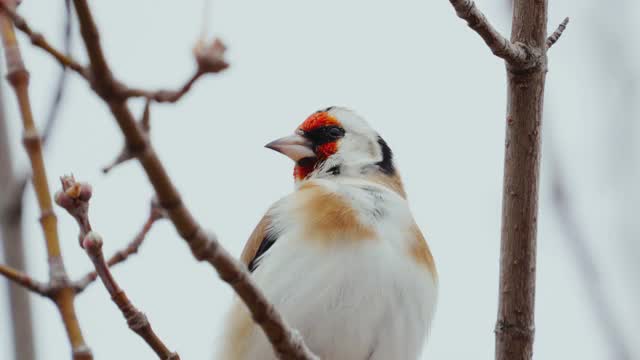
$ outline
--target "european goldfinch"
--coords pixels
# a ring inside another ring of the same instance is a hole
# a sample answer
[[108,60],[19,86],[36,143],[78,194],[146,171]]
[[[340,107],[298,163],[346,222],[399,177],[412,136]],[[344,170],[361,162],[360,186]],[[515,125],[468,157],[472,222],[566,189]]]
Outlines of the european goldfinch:
[[[342,107],[332,107],[313,113],[298,127],[293,135],[273,141],[265,146],[287,156],[294,161],[295,191],[273,204],[252,233],[241,256],[256,283],[291,326],[297,329],[312,352],[326,360],[410,360],[419,358],[433,316],[437,293],[437,274],[433,258],[425,240],[410,211],[402,183],[394,164],[392,152],[386,142],[356,113]],[[262,330],[254,324],[244,304],[238,301],[231,311],[225,329],[220,359],[239,360],[277,359]]]

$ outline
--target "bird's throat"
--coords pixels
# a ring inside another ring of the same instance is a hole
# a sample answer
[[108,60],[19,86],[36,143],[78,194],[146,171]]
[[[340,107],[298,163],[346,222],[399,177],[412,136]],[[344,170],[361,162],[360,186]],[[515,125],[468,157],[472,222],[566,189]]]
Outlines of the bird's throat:
[[294,177],[295,181],[299,181],[303,180],[316,168],[317,158],[304,158],[297,162],[294,168]]

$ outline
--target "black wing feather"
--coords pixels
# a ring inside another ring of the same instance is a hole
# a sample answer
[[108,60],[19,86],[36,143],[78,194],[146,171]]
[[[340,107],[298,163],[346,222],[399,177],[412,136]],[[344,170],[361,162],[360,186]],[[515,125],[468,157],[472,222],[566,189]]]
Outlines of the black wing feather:
[[276,241],[278,237],[273,231],[266,231],[265,236],[261,242],[255,255],[251,261],[249,262],[248,267],[249,271],[252,272],[258,267],[262,256],[267,252]]

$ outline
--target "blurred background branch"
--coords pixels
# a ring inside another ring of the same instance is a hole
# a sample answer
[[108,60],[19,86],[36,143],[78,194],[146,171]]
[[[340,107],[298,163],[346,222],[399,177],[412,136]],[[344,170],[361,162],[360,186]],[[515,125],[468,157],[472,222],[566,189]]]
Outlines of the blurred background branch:
[[599,329],[609,348],[611,355],[610,359],[623,360],[632,360],[631,351],[625,339],[625,335],[615,316],[614,308],[607,291],[603,286],[601,271],[587,239],[586,235],[581,226],[568,191],[569,186],[561,160],[558,155],[552,136],[548,136],[545,152],[547,158],[546,163],[550,166],[552,200],[557,219],[562,228],[566,242],[573,257],[592,309],[599,324]]
[[[3,95],[0,91],[0,234],[3,246],[4,262],[10,267],[24,272],[26,269],[22,223],[23,209],[22,204],[25,182],[25,175],[18,172],[12,161],[12,157],[6,113],[4,107]],[[28,292],[19,285],[9,282],[7,286],[11,318],[14,353],[22,359],[27,360],[34,360],[35,356],[31,302]]]

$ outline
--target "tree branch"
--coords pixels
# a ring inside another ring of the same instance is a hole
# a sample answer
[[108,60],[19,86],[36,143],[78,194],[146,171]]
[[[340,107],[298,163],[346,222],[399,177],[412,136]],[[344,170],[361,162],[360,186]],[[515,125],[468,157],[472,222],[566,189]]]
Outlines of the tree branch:
[[191,88],[195,82],[205,74],[204,72],[196,71],[187,81],[186,83],[176,90],[161,90],[151,91],[131,88],[124,90],[123,95],[128,98],[131,97],[145,97],[159,103],[174,103],[180,100]]
[[[106,100],[126,140],[127,146],[141,164],[155,190],[161,206],[167,210],[169,217],[179,233],[188,244],[197,260],[209,262],[216,270],[222,279],[231,285],[250,310],[254,319],[262,328],[280,358],[285,359],[298,359],[302,360],[317,359],[307,348],[298,334],[286,324],[284,320],[253,282],[245,267],[222,248],[215,237],[207,235],[183,203],[179,194],[144,132],[134,119],[124,100],[117,96],[119,89],[105,58],[100,43],[99,34],[86,0],[74,0],[82,35],[91,63],[92,78],[95,84],[94,88],[101,97]],[[196,55],[199,67],[211,71],[219,69],[222,51],[215,41],[210,45],[202,48]]]
[[[159,205],[156,201],[152,201],[149,216],[139,233],[135,237],[124,249],[118,251],[108,259],[107,264],[110,268],[128,259],[130,255],[137,253],[139,248],[142,244],[154,223],[159,220],[166,217],[166,213]],[[74,283],[74,288],[77,294],[84,291],[88,285],[92,283],[98,276],[97,272],[92,271]]]
[[508,81],[508,96],[504,177],[500,259],[499,306],[495,329],[496,339],[496,360],[530,360],[533,352],[537,222],[540,157],[540,138],[545,80],[547,68],[547,49],[559,38],[567,23],[567,18],[550,38],[546,38],[547,14],[547,1],[514,0],[512,33],[510,41],[498,33],[471,0],[449,0],[459,17],[467,21],[468,25],[481,36],[493,53],[506,61]]
[[[8,131],[8,120],[2,96],[0,96],[0,234],[5,262],[7,266],[20,270],[26,269],[22,221],[23,217],[23,190],[26,184],[21,181],[23,177],[16,169],[12,161],[12,155],[10,143],[10,135]],[[31,298],[29,292],[17,284],[10,283],[7,290],[8,303],[10,311],[14,353],[16,359],[35,360]],[[0,89],[0,94],[4,96],[4,91]]]
[[510,63],[517,64],[522,64],[527,63],[530,59],[529,55],[524,47],[512,43],[498,32],[490,23],[486,17],[476,6],[472,0],[449,0],[456,12],[457,16],[466,21],[469,27],[475,31],[479,35],[480,35],[490,49],[492,53]]
[[[102,168],[103,173],[106,174],[122,163],[126,162],[135,158],[135,154],[133,152],[130,147],[125,145],[116,157],[112,162]],[[147,97],[141,120],[140,119],[139,123],[144,134],[148,138],[151,129],[150,116],[150,109],[151,99]]]
[[[55,125],[66,86],[68,76],[67,67],[61,65],[61,68],[52,102],[48,113],[42,133],[42,140],[44,145],[46,145]],[[72,42],[72,38],[71,34],[72,24],[71,5],[70,0],[64,0],[65,14],[65,22],[63,35],[64,41],[63,50],[66,55],[70,57]]]
[[127,89],[123,92],[125,97],[145,97],[159,103],[167,102],[174,103],[181,99],[192,87],[194,83],[204,75],[208,73],[217,73],[226,69],[228,65],[224,58],[224,53],[226,48],[222,42],[218,39],[214,39],[211,43],[207,44],[202,38],[194,48],[194,55],[197,65],[197,69],[182,87],[176,90],[165,90],[149,91],[137,89]]
[[30,291],[45,297],[50,297],[50,288],[47,284],[33,279],[28,275],[22,272],[5,265],[0,264],[0,274],[17,284]]
[[569,17],[566,17],[554,32],[547,38],[546,43],[547,49],[551,48],[559,39],[565,30],[569,21]]
[[71,69],[86,79],[86,69],[72,58],[56,49],[46,40],[42,34],[33,31],[24,19],[19,15],[10,7],[6,4],[8,0],[2,0],[0,3],[0,8],[13,22],[16,28],[17,28],[28,36],[32,43],[32,44],[50,54],[63,66]]
[[111,273],[103,255],[102,248],[103,241],[99,234],[92,230],[88,214],[89,203],[92,193],[91,186],[85,183],[78,183],[70,176],[61,177],[62,185],[62,190],[56,194],[56,203],[66,209],[78,222],[82,239],[81,244],[94,265],[97,273],[105,287],[122,313],[132,331],[139,335],[156,353],[159,359],[166,360],[179,360],[179,356],[169,350],[153,330],[146,316],[134,306],[115,280]]
[[[24,130],[23,141],[31,162],[32,172],[32,181],[41,213],[40,221],[42,226],[46,241],[49,265],[50,285],[59,289],[52,297],[62,317],[75,360],[85,360],[92,359],[91,353],[84,341],[76,316],[73,302],[75,294],[72,288],[68,286],[68,279],[61,254],[58,236],[56,218],[52,208],[51,196],[48,186],[42,151],[42,145],[36,129],[32,114],[28,91],[28,83],[29,75],[24,65],[17,42],[14,29],[7,11],[1,11],[0,16],[1,33],[8,73],[7,77],[15,92],[19,105]],[[7,4],[6,0],[0,3],[6,9],[15,7],[15,3]]]

